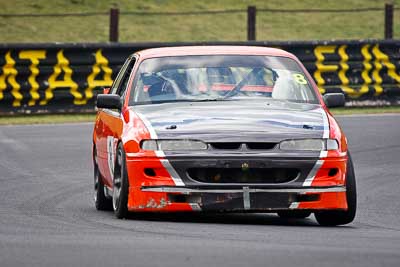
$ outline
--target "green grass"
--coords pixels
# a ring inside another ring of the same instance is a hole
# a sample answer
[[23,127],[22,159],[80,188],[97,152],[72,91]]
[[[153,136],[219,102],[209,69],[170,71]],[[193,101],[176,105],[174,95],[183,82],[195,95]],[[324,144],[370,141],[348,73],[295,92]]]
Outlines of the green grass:
[[[0,117],[0,125],[7,125],[30,124],[52,124],[59,123],[94,122],[95,118],[95,114],[34,114],[30,115],[26,115],[4,116]],[[400,106],[390,106],[386,107],[366,107],[344,108],[332,108],[331,112],[335,115],[367,114],[394,113],[400,113]]]
[[363,114],[371,114],[392,113],[400,113],[400,106],[387,106],[383,107],[358,107],[338,108],[331,108],[330,111],[335,115],[342,115]]
[[7,125],[30,124],[45,124],[52,123],[50,124],[62,123],[66,123],[89,122],[94,122],[95,118],[95,114],[34,114],[30,115],[20,115],[0,116],[0,125]]
[[[359,13],[279,13],[257,12],[257,40],[269,41],[282,40],[347,39],[364,39],[371,38],[382,39],[384,18],[383,7],[386,0],[338,0],[334,1],[318,0],[252,0],[212,0],[194,1],[172,0],[134,0],[21,0],[10,1],[0,0],[0,13],[8,14],[19,13],[56,13],[79,12],[108,12],[115,2],[122,11],[169,12],[179,12],[234,9],[245,9],[250,5],[255,5],[258,9],[267,8],[292,9],[332,9],[378,7],[383,11],[374,11]],[[246,41],[246,12],[229,14],[169,16],[149,15],[120,15],[120,42],[145,42],[204,41]],[[107,15],[84,17],[20,17],[8,18],[0,17],[0,43],[11,42],[103,42],[108,41],[108,27],[109,19]],[[394,17],[394,37],[400,38],[400,10],[395,10]],[[400,7],[400,0],[394,0],[395,7]]]

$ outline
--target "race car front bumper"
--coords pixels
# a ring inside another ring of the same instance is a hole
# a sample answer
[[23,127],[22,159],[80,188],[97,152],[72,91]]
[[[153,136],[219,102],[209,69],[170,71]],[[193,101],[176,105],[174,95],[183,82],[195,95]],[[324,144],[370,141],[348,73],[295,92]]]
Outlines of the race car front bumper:
[[[223,188],[207,189],[192,188],[182,187],[157,186],[153,187],[142,187],[141,191],[146,192],[159,193],[163,193],[167,195],[168,202],[172,205],[189,204],[193,210],[230,212],[237,211],[268,211],[294,209],[335,209],[346,208],[344,196],[347,189],[344,186],[307,188],[285,188],[281,189],[271,188],[256,188],[246,187],[234,189],[221,189]],[[339,199],[342,199],[342,205],[338,205]]]
[[[300,209],[313,211],[329,209],[346,210],[347,206],[345,180],[345,174],[347,158],[325,158],[317,171],[314,172],[315,177],[310,185],[306,185],[308,175],[315,164],[316,159],[292,159],[284,158],[274,159],[268,158],[246,159],[250,167],[260,168],[266,161],[268,167],[288,166],[299,169],[300,173],[293,181],[273,184],[239,184],[211,182],[204,183],[193,180],[186,170],[193,166],[212,167],[222,163],[220,159],[182,159],[169,161],[170,167],[163,160],[153,158],[144,160],[128,160],[128,171],[130,183],[128,205],[129,210],[136,211],[205,211],[228,212],[272,212],[282,210]],[[223,161],[224,166],[235,168],[244,160],[231,158]],[[176,178],[181,179],[182,184],[178,183]],[[150,168],[155,173],[147,173]],[[169,168],[174,165],[173,172]],[[331,173],[334,168],[336,172]]]

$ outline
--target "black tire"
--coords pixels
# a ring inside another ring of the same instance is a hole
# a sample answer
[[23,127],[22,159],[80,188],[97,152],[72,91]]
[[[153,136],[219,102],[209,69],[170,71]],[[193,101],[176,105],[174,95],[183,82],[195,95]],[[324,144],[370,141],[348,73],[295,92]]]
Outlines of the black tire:
[[120,143],[117,149],[115,162],[113,184],[113,198],[112,202],[115,216],[120,219],[127,217],[128,213],[127,205],[128,199],[128,188],[129,188],[127,171],[126,164],[126,158],[122,143]]
[[315,215],[316,219],[320,225],[325,226],[331,226],[342,225],[350,223],[354,220],[356,214],[357,204],[356,182],[354,169],[353,164],[351,157],[349,152],[348,159],[346,177],[346,196],[347,200],[348,210],[344,211],[324,211],[316,212]]
[[311,213],[310,211],[302,210],[294,210],[290,211],[291,210],[287,211],[280,211],[276,213],[280,216],[279,217],[287,219],[303,219],[308,217],[312,214]]
[[97,160],[97,156],[96,149],[94,149],[93,154],[94,174],[94,200],[95,206],[97,210],[103,210],[108,211],[112,210],[112,201],[105,196],[104,189],[104,184],[100,173],[98,167]]

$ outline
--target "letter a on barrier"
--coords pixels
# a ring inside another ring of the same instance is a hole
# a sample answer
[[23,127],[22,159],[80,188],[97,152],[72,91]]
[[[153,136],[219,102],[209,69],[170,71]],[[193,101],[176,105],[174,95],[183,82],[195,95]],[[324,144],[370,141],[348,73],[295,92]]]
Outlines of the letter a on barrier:
[[[64,55],[61,49],[57,54],[57,64],[54,66],[52,75],[49,77],[48,82],[49,86],[45,91],[45,99],[40,101],[40,105],[47,105],[50,100],[54,97],[53,90],[57,88],[70,88],[70,93],[74,98],[74,103],[82,100],[82,94],[78,90],[78,84],[72,80],[72,74],[73,72],[69,65],[69,61]],[[57,79],[63,71],[64,73],[63,80],[57,80]]]
[[[85,95],[83,100],[75,102],[75,104],[85,105],[89,99],[90,100],[93,96],[93,92],[94,88],[104,86],[111,86],[113,82],[111,78],[112,74],[112,69],[108,65],[108,60],[102,55],[101,48],[95,52],[95,64],[93,65],[91,74],[87,77],[87,81],[88,87],[84,90]],[[96,79],[101,73],[103,70],[103,79]]]

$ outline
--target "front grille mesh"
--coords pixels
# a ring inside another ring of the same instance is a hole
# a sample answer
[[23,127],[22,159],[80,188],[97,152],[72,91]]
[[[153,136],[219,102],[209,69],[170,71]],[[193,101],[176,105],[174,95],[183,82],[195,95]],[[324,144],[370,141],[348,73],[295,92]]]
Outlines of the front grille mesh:
[[209,143],[212,149],[223,150],[238,150],[243,148],[251,150],[270,150],[275,148],[277,144],[278,143],[258,142],[249,142],[245,143],[235,142],[212,142],[214,143]]
[[290,168],[189,168],[187,172],[190,178],[199,182],[208,183],[261,183],[270,184],[285,183],[293,180],[297,178],[300,173],[300,169]]
[[228,142],[220,142],[216,143],[210,143],[210,146],[214,149],[231,150],[236,149],[240,149],[242,145],[242,143]]

